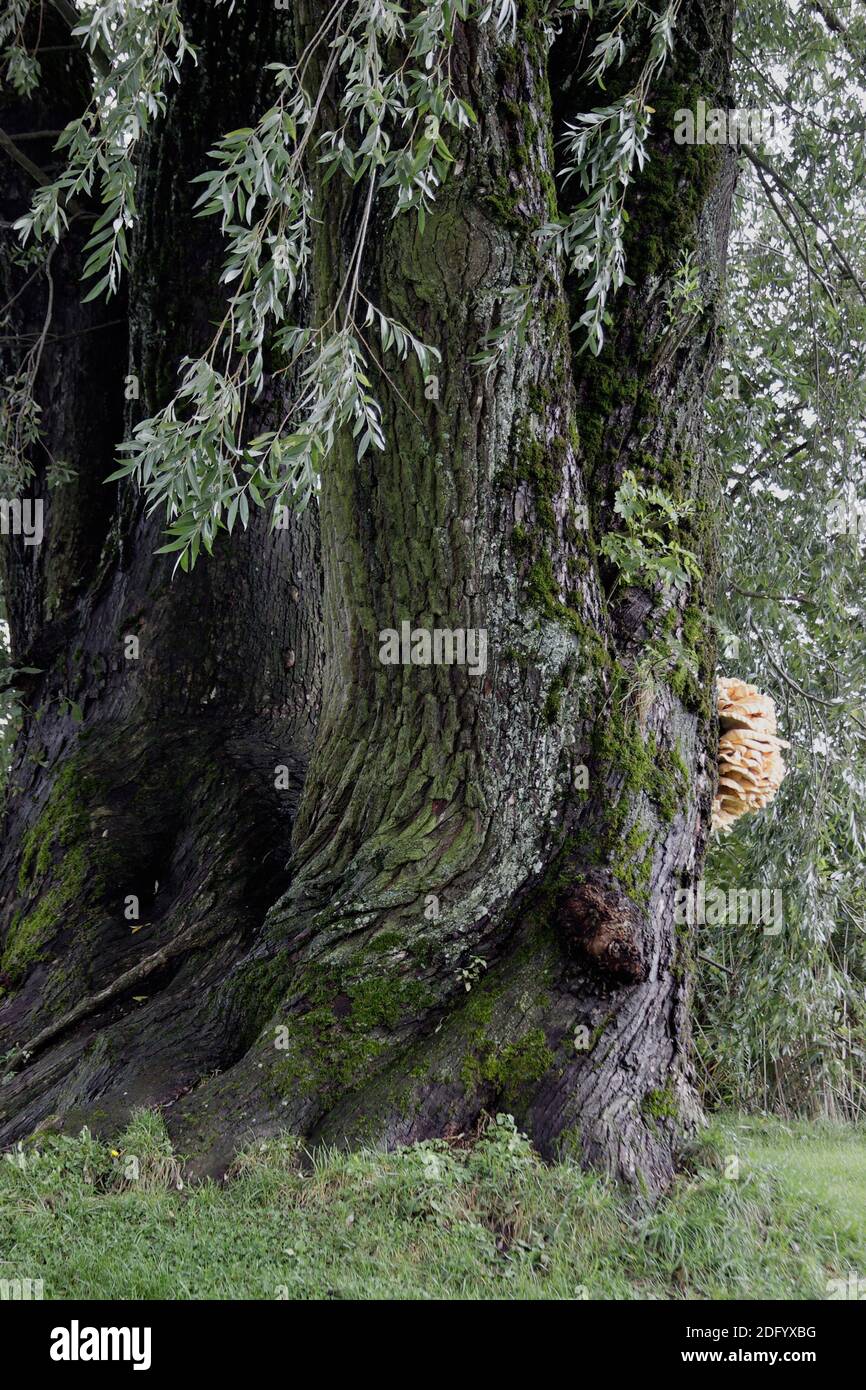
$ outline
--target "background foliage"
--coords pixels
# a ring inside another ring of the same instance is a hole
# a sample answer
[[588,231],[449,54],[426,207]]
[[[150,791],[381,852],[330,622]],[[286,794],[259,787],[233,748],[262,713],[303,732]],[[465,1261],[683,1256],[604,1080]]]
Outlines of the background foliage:
[[866,15],[860,5],[748,0],[741,5],[737,35],[738,103],[774,110],[776,131],[768,150],[745,152],[737,194],[727,313],[727,350],[711,411],[712,445],[727,497],[725,575],[720,611],[724,673],[742,675],[776,697],[782,734],[792,741],[789,775],[772,807],[760,816],[742,819],[728,839],[715,842],[707,870],[707,882],[721,887],[778,888],[783,896],[785,927],[777,937],[733,925],[703,928],[699,1031],[704,1077],[711,1096],[728,1102],[787,1110],[862,1113],[864,1101],[864,985],[866,981],[866,887],[863,882],[866,799],[866,709],[863,566],[866,531],[866,376],[866,256],[863,243],[866,104]]

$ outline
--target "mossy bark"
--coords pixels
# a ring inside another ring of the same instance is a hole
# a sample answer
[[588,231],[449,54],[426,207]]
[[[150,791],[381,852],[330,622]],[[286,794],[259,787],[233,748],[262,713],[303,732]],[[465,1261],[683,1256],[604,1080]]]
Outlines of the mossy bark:
[[[75,1026],[61,1047],[99,1045],[101,1070],[90,1064],[85,1085],[59,1080],[47,1104],[21,1071],[24,1109],[5,1101],[11,1137],[35,1111],[122,1110],[131,1072],[103,1060],[115,1037],[143,1047],[168,1011],[176,1039],[206,1037],[182,1067],[170,1047],[138,1090],[165,1103],[178,1144],[207,1168],[223,1167],[241,1136],[288,1128],[316,1139],[398,1141],[466,1130],[484,1109],[509,1108],[549,1155],[563,1142],[616,1173],[660,1188],[671,1174],[677,1135],[698,1116],[689,1070],[689,948],[674,929],[673,894],[699,875],[712,792],[711,645],[706,622],[713,585],[713,499],[701,454],[700,405],[712,365],[733,172],[729,156],[698,161],[661,125],[632,209],[648,240],[635,285],[617,297],[611,341],[598,361],[574,355],[572,290],[535,234],[555,210],[554,122],[575,96],[563,79],[574,59],[566,38],[548,55],[538,18],[526,5],[513,42],[497,40],[490,26],[459,29],[452,62],[457,85],[479,114],[423,232],[378,198],[362,272],[365,294],[442,352],[435,393],[410,361],[376,381],[388,446],[357,461],[348,438],[328,458],[319,504],[323,592],[320,637],[313,603],[297,618],[309,655],[291,685],[302,697],[285,722],[302,772],[322,650],[321,713],[298,807],[286,880],[262,883],[256,911],[243,917],[241,877],[256,861],[250,839],[257,805],[272,847],[286,843],[268,822],[270,801],[253,788],[220,801],[200,759],[262,696],[239,672],[254,647],[237,639],[237,661],[223,687],[230,712],[207,743],[205,716],[178,722],[184,772],[175,790],[152,784],[177,837],[186,805],[199,797],[232,843],[218,869],[228,896],[216,920],[236,935],[184,960],[183,989],[206,982],[194,1009],[160,978],[147,1011],[123,1001]],[[698,504],[688,534],[706,577],[675,602],[651,590],[621,590],[596,557],[626,467]],[[123,596],[152,594],[174,616],[193,588],[206,616],[195,642],[225,643],[223,573],[247,603],[257,533],[174,591],[147,549],[153,534],[141,523],[127,545]],[[131,335],[156,397],[177,330],[167,323],[159,351],[152,346],[162,227],[171,182],[152,153],[149,214],[132,283]],[[710,17],[685,0],[677,61],[660,99],[686,89],[725,99],[731,7]],[[413,627],[487,630],[490,659],[483,675],[458,666],[385,666],[378,660],[381,631]],[[361,213],[357,193],[333,183],[319,193],[320,227],[309,310],[315,320],[332,302]],[[131,703],[129,676],[86,722],[87,737],[108,708],[118,737],[132,710],[160,721],[182,638],[180,617],[157,648],[143,705]],[[490,371],[471,362],[510,285],[530,285],[534,310],[524,339]],[[706,296],[700,316],[671,328],[665,290],[680,248],[694,251]],[[701,664],[648,673],[647,654],[664,634],[674,634]],[[265,581],[263,625],[284,623],[289,601],[275,578]],[[321,19],[321,5],[301,0],[293,16],[297,42]],[[249,765],[263,763],[261,719],[238,748]],[[314,543],[299,527],[290,563],[316,566]],[[173,118],[201,132],[208,121],[180,95]],[[218,57],[207,51],[201,81],[209,91]],[[216,249],[199,241],[196,266]]]

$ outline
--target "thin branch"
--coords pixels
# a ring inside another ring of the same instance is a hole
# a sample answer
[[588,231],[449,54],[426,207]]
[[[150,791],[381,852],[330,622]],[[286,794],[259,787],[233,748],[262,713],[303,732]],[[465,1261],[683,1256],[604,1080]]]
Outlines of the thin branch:
[[802,247],[796,234],[783,214],[765,177],[761,167],[755,166],[759,181],[773,210],[785,231],[790,243],[811,274],[815,275],[831,302],[835,305],[837,296],[832,288],[812,263],[809,254],[808,244],[799,219],[786,198],[786,202],[797,222],[798,229],[803,239]]
[[51,138],[55,139],[63,133],[62,129],[50,130],[41,130],[21,132],[16,132],[15,138],[16,144],[25,141]]
[[767,659],[780,678],[796,692],[809,702],[828,708],[844,708],[852,703],[851,699],[843,697],[832,699],[827,699],[806,690],[780,667],[771,655],[766,643],[762,643]]
[[22,151],[18,147],[5,131],[0,128],[0,147],[37,183],[41,186],[47,186],[51,181],[47,175]]
[[771,600],[797,604],[814,608],[819,608],[818,604],[814,601],[801,594],[784,594],[761,591],[745,590],[736,585],[730,585],[733,591],[742,596],[757,599]]
[[750,66],[760,81],[770,90],[777,101],[801,121],[810,123],[825,133],[836,136],[837,132],[817,119],[813,114],[801,110],[789,101],[782,90],[770,75],[761,68],[747,51],[735,42],[732,46],[734,52]]
[[[65,22],[71,33],[80,23],[82,17],[70,0],[50,0],[48,1]],[[103,76],[107,76],[111,70],[111,58],[100,42],[91,51],[88,45],[84,50],[90,57],[97,69]]]
[[[42,269],[42,265],[38,265],[24,281],[19,288],[0,309],[0,318],[5,318],[11,308],[14,304],[26,291],[33,282],[39,275]],[[0,341],[9,341],[10,339],[0,337]]]
[[811,0],[811,9],[821,16],[830,31],[840,38],[845,49],[855,62],[863,64],[866,59],[866,54],[862,49],[858,50],[853,43],[850,30],[840,19],[837,14],[826,0]]
[[832,247],[851,280],[855,285],[862,299],[866,302],[866,288],[857,275],[846,254],[828,229],[814,211],[776,169],[761,158],[750,146],[744,144],[740,147],[756,168],[762,169],[795,201],[816,228],[822,232]]
[[133,987],[138,985],[170,961],[204,945],[206,938],[193,928],[174,942],[169,943],[127,970],[99,991],[82,999],[58,1019],[48,1025],[23,1045],[20,1057],[27,1062],[31,1055],[41,1050],[51,1041]]
[[704,953],[698,952],[697,954],[699,959],[732,977],[735,974],[733,970],[717,961]]
[[49,250],[44,265],[44,271],[48,286],[47,304],[42,327],[36,346],[31,350],[34,354],[31,370],[31,375],[34,382],[39,369],[53,315],[54,295],[54,283],[51,271],[51,262],[58,245],[54,243]]

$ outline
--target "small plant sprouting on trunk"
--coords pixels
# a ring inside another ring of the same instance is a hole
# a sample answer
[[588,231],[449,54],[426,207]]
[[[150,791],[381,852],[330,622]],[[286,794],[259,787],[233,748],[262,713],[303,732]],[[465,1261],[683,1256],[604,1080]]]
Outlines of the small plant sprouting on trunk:
[[701,570],[694,552],[682,545],[676,537],[679,524],[695,510],[692,502],[675,502],[661,487],[642,485],[630,469],[624,475],[616,496],[614,510],[624,521],[625,531],[606,533],[600,548],[618,572],[614,590],[620,584],[661,585],[665,588],[685,589],[690,583],[701,579]]

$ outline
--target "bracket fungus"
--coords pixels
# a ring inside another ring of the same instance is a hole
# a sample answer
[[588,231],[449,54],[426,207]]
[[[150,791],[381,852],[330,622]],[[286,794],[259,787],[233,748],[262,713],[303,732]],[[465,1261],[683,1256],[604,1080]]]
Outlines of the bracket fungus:
[[774,797],[787,771],[780,752],[791,745],[777,736],[775,704],[772,698],[737,678],[721,678],[718,683],[719,749],[719,784],[712,808],[712,830],[726,833],[740,816],[764,809]]

